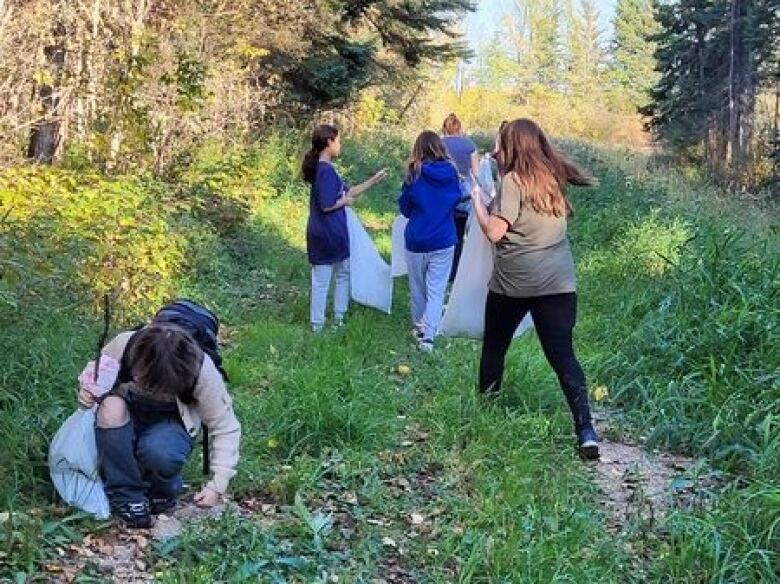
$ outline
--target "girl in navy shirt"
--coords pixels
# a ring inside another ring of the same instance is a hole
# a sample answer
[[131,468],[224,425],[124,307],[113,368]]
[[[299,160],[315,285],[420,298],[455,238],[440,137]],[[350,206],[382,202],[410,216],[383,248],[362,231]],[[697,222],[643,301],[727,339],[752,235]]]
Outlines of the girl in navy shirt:
[[311,146],[302,163],[302,173],[305,181],[311,184],[310,199],[310,211],[306,233],[308,258],[312,268],[311,311],[311,325],[314,332],[320,332],[324,326],[327,297],[332,276],[335,271],[334,316],[337,327],[341,325],[348,306],[350,294],[349,243],[345,207],[351,205],[367,190],[385,178],[386,171],[382,170],[366,181],[354,187],[347,186],[332,164],[332,159],[340,155],[341,147],[338,129],[329,125],[317,126],[312,135]]
[[445,291],[452,265],[457,238],[455,224],[455,209],[461,197],[461,190],[458,172],[448,156],[441,139],[434,131],[424,131],[416,140],[409,163],[399,202],[400,212],[409,219],[405,232],[406,257],[408,270],[414,331],[421,349],[430,352],[440,323]]

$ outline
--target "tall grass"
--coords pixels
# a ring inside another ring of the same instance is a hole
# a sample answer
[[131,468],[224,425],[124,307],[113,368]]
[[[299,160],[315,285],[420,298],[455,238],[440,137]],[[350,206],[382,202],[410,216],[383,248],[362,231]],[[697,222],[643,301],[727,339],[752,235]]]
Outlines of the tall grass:
[[[576,341],[591,382],[609,388],[608,404],[624,416],[627,430],[655,445],[706,458],[725,473],[722,486],[712,490],[708,507],[678,511],[650,533],[607,534],[598,495],[574,452],[572,431],[559,389],[532,332],[515,343],[510,353],[504,394],[488,405],[474,394],[478,345],[465,340],[443,340],[433,357],[416,353],[408,339],[406,283],[397,282],[392,317],[354,306],[346,328],[314,337],[307,331],[308,268],[303,250],[307,192],[296,176],[299,144],[294,135],[278,135],[252,149],[228,151],[209,144],[162,180],[80,176],[64,170],[45,171],[55,205],[76,209],[83,190],[98,191],[113,213],[57,213],[57,233],[69,235],[67,246],[40,237],[48,224],[25,208],[24,187],[5,180],[0,196],[15,203],[0,233],[3,266],[27,266],[50,286],[27,286],[8,279],[0,290],[1,352],[9,358],[0,378],[0,437],[7,446],[0,455],[0,496],[17,522],[0,537],[9,572],[29,573],[53,552],[45,523],[29,510],[53,500],[44,462],[48,439],[73,406],[74,378],[92,350],[97,327],[91,300],[119,272],[148,283],[144,291],[118,289],[118,326],[142,316],[171,294],[186,294],[207,302],[223,317],[227,333],[226,360],[244,433],[241,465],[233,490],[251,508],[256,501],[271,503],[277,511],[273,518],[233,516],[194,524],[182,537],[155,549],[153,560],[158,579],[169,582],[258,581],[366,581],[401,569],[420,582],[680,581],[685,582],[770,582],[777,571],[778,475],[777,230],[771,212],[717,196],[629,154],[570,143],[564,147],[601,179],[599,188],[572,192],[576,209],[571,235],[578,267],[580,310]],[[357,210],[385,253],[407,144],[398,137],[382,135],[347,144],[340,164],[350,180],[358,181],[382,166],[391,166],[391,178],[363,201]],[[106,234],[142,247],[104,267],[91,233]],[[36,271],[39,244],[56,275]],[[147,233],[122,219],[154,217]],[[412,367],[408,376],[396,372],[400,362]],[[155,272],[161,259],[169,269]]]

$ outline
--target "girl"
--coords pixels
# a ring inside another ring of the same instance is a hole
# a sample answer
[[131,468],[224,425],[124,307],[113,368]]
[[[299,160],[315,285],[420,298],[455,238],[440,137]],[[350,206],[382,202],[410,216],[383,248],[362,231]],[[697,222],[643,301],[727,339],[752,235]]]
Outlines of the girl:
[[553,148],[538,125],[526,118],[509,123],[500,133],[498,158],[501,176],[500,189],[489,214],[480,202],[477,188],[472,193],[476,217],[484,233],[494,245],[494,267],[485,308],[485,327],[479,376],[479,387],[482,392],[496,392],[500,390],[506,354],[515,330],[527,312],[531,313],[545,356],[557,375],[574,419],[580,454],[589,459],[598,458],[598,436],[592,425],[584,374],[572,347],[576,313],[575,281],[573,259],[566,233],[567,218],[573,210],[565,194],[566,184],[595,185],[596,180]]
[[[112,511],[130,528],[151,527],[152,515],[172,510],[182,487],[181,471],[190,454],[202,421],[208,429],[211,440],[211,479],[195,497],[196,504],[207,507],[217,504],[235,473],[239,454],[240,428],[221,374],[209,356],[205,354],[187,331],[172,324],[153,322],[140,330],[121,333],[102,350],[103,356],[128,364],[131,382],[117,384],[102,400],[97,411],[96,438],[102,479]],[[95,405],[94,389],[83,374],[78,400],[83,408]]]
[[476,145],[471,139],[463,135],[462,124],[456,114],[450,113],[445,119],[442,126],[442,142],[448,155],[455,165],[460,176],[462,196],[455,213],[455,221],[457,238],[452,269],[448,281],[453,282],[456,275],[463,244],[468,219],[471,209],[470,193],[477,180],[479,173],[480,158]]
[[386,170],[381,170],[368,180],[354,187],[346,185],[332,164],[332,160],[340,155],[341,146],[338,129],[329,125],[317,126],[312,135],[311,146],[302,163],[302,173],[304,180],[310,184],[310,211],[306,234],[308,258],[312,268],[311,307],[310,316],[312,331],[319,332],[324,327],[327,297],[333,272],[335,271],[334,314],[336,326],[341,326],[348,307],[350,291],[349,254],[349,241],[346,215],[344,207],[351,205],[367,190],[382,181],[386,175]]
[[405,232],[406,258],[409,276],[412,314],[416,337],[421,349],[428,352],[433,350],[434,340],[441,318],[444,296],[453,260],[455,245],[457,241],[454,218],[455,209],[461,197],[461,189],[457,170],[448,157],[442,141],[435,132],[425,131],[418,136],[413,148],[399,202],[400,212],[409,219]]

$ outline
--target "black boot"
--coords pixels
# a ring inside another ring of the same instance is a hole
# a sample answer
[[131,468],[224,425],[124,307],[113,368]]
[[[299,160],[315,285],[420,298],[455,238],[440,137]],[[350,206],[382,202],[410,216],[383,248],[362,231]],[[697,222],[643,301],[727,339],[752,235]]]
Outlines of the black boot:
[[112,504],[112,512],[121,519],[128,528],[148,528],[152,526],[152,519],[148,502],[144,500],[145,501],[127,502]]

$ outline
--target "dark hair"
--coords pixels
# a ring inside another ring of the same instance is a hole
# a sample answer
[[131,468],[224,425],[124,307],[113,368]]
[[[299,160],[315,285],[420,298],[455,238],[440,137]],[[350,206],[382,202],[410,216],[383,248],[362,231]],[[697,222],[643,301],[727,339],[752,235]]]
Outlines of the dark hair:
[[448,160],[449,158],[442,140],[436,132],[425,130],[417,138],[413,147],[408,163],[405,182],[410,185],[419,175],[423,161],[440,160]]
[[304,179],[307,183],[313,184],[315,177],[315,173],[320,154],[329,144],[333,140],[339,135],[338,129],[331,125],[323,124],[316,127],[312,134],[311,143],[311,147],[304,157],[301,167],[301,171]]
[[456,136],[462,134],[462,123],[455,113],[450,113],[445,119],[442,126],[442,133],[446,136]]
[[521,189],[523,197],[537,213],[562,217],[572,212],[572,207],[566,195],[566,187],[568,183],[583,186],[590,186],[596,184],[595,178],[567,158],[553,147],[540,127],[530,119],[518,119],[506,125],[500,133],[498,161],[503,175],[512,174],[512,178]]
[[170,324],[151,324],[136,333],[128,350],[127,360],[133,380],[146,391],[163,396],[173,396],[181,398],[186,404],[195,400],[191,393],[197,381],[204,357],[203,352],[188,332],[177,326]]

